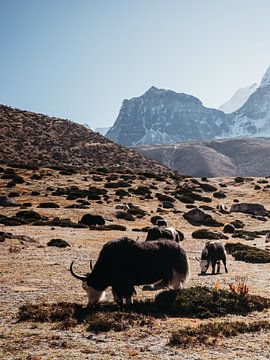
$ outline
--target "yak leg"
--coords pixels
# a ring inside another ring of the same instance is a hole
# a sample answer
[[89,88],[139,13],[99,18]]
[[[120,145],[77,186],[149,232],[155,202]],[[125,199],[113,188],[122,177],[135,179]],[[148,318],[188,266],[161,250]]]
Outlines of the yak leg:
[[126,304],[129,305],[127,304],[132,304],[133,303],[132,296],[128,296],[130,297],[126,297]]
[[225,256],[222,260],[223,264],[224,264],[225,272],[228,273],[227,267],[226,264],[226,259]]
[[220,261],[217,261],[217,274],[221,273],[220,272]]
[[117,293],[114,289],[112,289],[112,293],[115,301],[119,306],[122,306],[123,304],[123,298],[118,294]]
[[216,274],[215,273],[215,269],[216,261],[211,261],[212,267],[212,275]]
[[117,279],[117,282],[113,282],[112,287],[112,289],[114,296],[115,301],[120,305],[124,304],[123,303],[123,299],[126,299],[126,303],[131,303],[133,294],[136,293],[134,287],[126,278],[121,278],[123,279]]

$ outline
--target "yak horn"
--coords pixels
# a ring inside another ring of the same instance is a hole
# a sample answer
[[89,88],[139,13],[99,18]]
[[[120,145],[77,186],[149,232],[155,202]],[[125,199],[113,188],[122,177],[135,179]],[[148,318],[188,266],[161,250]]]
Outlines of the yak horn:
[[90,263],[90,268],[92,272],[93,269],[93,260],[91,258]]
[[82,281],[85,281],[87,278],[87,276],[83,275],[76,274],[73,270],[73,267],[72,269],[74,261],[73,260],[70,266],[70,271],[72,275],[73,276],[78,279]]
[[198,257],[195,257],[196,260],[200,262],[200,258],[199,260]]

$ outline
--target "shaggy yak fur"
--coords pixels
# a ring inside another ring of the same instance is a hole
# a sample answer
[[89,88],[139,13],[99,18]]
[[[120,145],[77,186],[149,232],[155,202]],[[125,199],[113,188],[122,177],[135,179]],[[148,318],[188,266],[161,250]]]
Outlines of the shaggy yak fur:
[[173,241],[164,239],[158,241],[144,242],[137,242],[126,237],[110,241],[103,246],[92,272],[83,276],[75,273],[72,268],[73,262],[71,263],[70,270],[73,276],[83,281],[83,287],[86,291],[88,295],[88,305],[93,305],[99,301],[105,289],[111,286],[115,301],[121,305],[124,298],[128,304],[132,301],[132,296],[135,292],[134,286],[137,285],[151,284],[162,281],[166,284],[174,289],[182,288],[183,284],[187,279],[189,272],[189,265],[187,256],[185,250],[177,243]]

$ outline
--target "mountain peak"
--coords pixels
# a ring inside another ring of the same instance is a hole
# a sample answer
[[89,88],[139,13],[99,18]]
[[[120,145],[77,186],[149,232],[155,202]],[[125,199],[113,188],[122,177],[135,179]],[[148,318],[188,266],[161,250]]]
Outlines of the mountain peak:
[[249,96],[255,92],[258,87],[258,84],[254,83],[252,85],[242,88],[238,89],[230,99],[225,103],[219,107],[219,111],[220,110],[227,114],[232,113],[237,110],[244,105],[244,103],[248,100]]
[[167,92],[167,90],[156,88],[158,87],[152,86],[144,93],[144,95],[148,95],[149,96],[154,95],[154,96],[159,94],[162,93]]
[[269,86],[270,84],[270,66],[269,66],[266,71],[261,81],[260,86],[261,87]]

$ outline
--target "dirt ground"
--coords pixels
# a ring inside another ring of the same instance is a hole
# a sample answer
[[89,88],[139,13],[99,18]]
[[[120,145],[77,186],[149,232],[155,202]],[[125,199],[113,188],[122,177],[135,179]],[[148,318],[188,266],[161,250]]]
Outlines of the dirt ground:
[[[165,193],[175,189],[174,179],[168,178],[164,181],[136,178],[132,184],[133,188],[139,185],[157,187],[152,190],[153,199],[142,199],[134,194],[125,198],[124,202],[131,202],[146,211],[147,215],[134,221],[119,220],[115,216],[115,205],[119,202],[114,189],[108,189],[109,203],[91,201],[87,209],[66,209],[67,205],[74,204],[77,200],[66,200],[66,196],[51,196],[52,189],[59,187],[77,186],[81,189],[86,189],[90,186],[103,188],[105,175],[102,181],[93,181],[91,174],[81,173],[70,175],[60,175],[58,171],[50,169],[31,170],[15,169],[16,173],[24,178],[25,182],[13,188],[6,187],[9,180],[0,179],[0,195],[7,195],[11,192],[17,192],[21,195],[12,199],[20,204],[30,202],[31,206],[26,210],[33,210],[48,217],[68,218],[77,223],[85,213],[101,214],[108,224],[113,223],[127,226],[127,231],[102,231],[79,228],[25,225],[15,226],[5,226],[0,223],[0,231],[13,233],[13,238],[0,243],[0,359],[26,359],[30,360],[49,359],[204,359],[270,359],[270,337],[268,332],[241,335],[226,339],[220,339],[215,346],[200,346],[189,348],[170,347],[168,343],[172,331],[187,325],[198,324],[206,320],[182,318],[155,319],[153,327],[135,327],[123,332],[111,332],[97,334],[87,331],[87,326],[83,324],[64,330],[59,328],[56,323],[43,323],[17,322],[18,308],[23,304],[54,303],[63,301],[86,304],[87,299],[80,282],[72,277],[69,272],[70,263],[74,259],[76,271],[83,273],[89,272],[89,259],[96,259],[104,243],[110,240],[125,236],[141,241],[145,241],[146,233],[132,231],[133,228],[141,228],[150,225],[150,217],[156,214],[160,203],[155,196],[156,192]],[[188,210],[185,203],[176,200],[173,209],[163,209],[161,215],[165,217],[169,224],[184,233],[185,237],[182,244],[190,259],[191,273],[190,279],[186,286],[219,284],[223,288],[228,289],[229,283],[235,283],[238,276],[245,277],[250,293],[270,298],[270,264],[252,264],[236,261],[228,254],[228,274],[224,273],[223,265],[219,275],[199,276],[199,264],[194,258],[199,255],[206,240],[192,239],[191,232],[202,227],[190,225],[181,215]],[[264,183],[258,191],[253,187],[261,179],[254,178],[246,179],[244,183],[236,183],[231,177],[221,179],[210,179],[208,183],[216,186],[226,194],[226,198],[220,199],[214,198],[211,193],[205,193],[213,199],[209,205],[215,209],[210,212],[214,218],[223,223],[238,219],[245,223],[245,230],[259,230],[270,229],[270,220],[261,221],[246,214],[236,213],[222,214],[215,210],[217,204],[223,202],[229,209],[236,198],[241,202],[260,203],[270,210],[269,188]],[[255,312],[245,317],[228,315],[224,319],[240,319],[245,321],[262,320],[270,321],[270,310]],[[264,249],[266,248],[265,236],[249,241],[233,238],[229,235],[230,239],[225,241],[238,241]],[[46,242],[56,238],[66,240],[71,246],[66,248],[48,247]],[[144,291],[138,286],[136,295],[138,299],[154,298],[157,292]],[[0,214],[10,216],[22,209],[16,207],[0,207]],[[37,207],[40,202],[56,202],[61,208],[46,209]],[[37,180],[30,179],[33,173],[52,174]],[[16,240],[16,235],[27,235],[32,241]],[[111,290],[106,289],[107,300],[112,301]],[[39,191],[41,195],[33,196],[31,191]],[[219,183],[225,183],[228,187],[220,188]],[[196,200],[196,206],[204,204]]]

